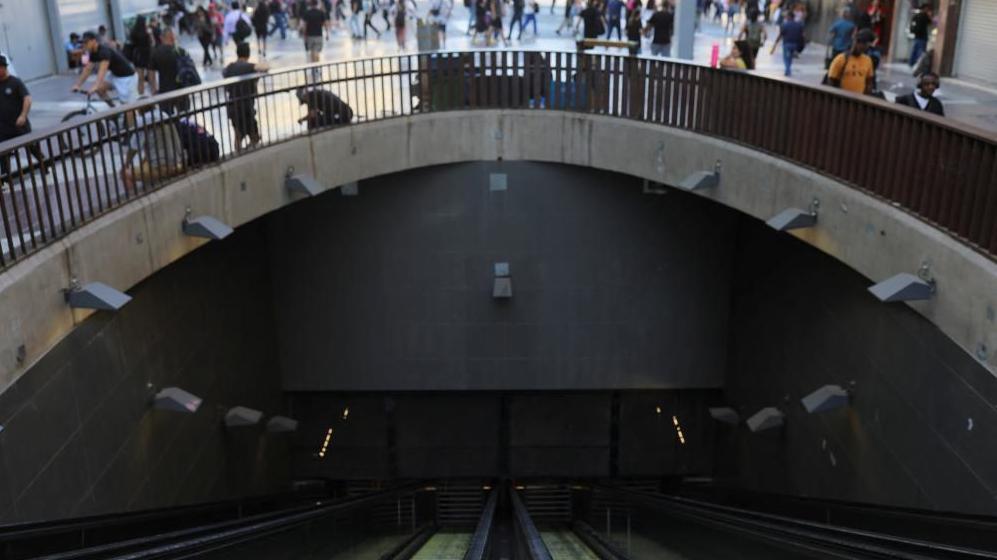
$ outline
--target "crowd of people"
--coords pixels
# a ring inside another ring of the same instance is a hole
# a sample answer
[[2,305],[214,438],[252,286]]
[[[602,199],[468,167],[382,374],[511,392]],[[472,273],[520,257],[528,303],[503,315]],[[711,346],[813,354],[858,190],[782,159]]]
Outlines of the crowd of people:
[[[265,61],[252,62],[250,42],[255,38],[258,56],[265,59],[268,38],[278,33],[282,40],[295,30],[303,41],[309,62],[318,62],[329,35],[342,26],[356,41],[394,29],[400,50],[405,48],[407,23],[418,10],[413,0],[258,0],[250,12],[238,1],[223,3],[212,0],[189,11],[183,1],[171,0],[167,11],[151,17],[137,16],[122,43],[110,37],[106,28],[71,35],[66,44],[67,59],[80,72],[71,89],[129,105],[141,96],[161,94],[199,84],[201,78],[190,54],[177,44],[180,31],[197,37],[203,49],[202,66],[221,65],[223,77],[236,77],[268,71]],[[767,0],[761,3],[733,0],[698,0],[699,18],[724,20],[725,28],[738,34],[731,50],[717,65],[728,70],[750,71],[768,38],[766,22],[779,29],[770,49],[773,55],[781,42],[785,76],[791,76],[793,62],[808,42],[806,34],[807,3],[803,0]],[[627,39],[632,54],[640,53],[642,37],[650,37],[650,55],[669,57],[674,24],[674,6],[666,0],[563,0],[564,17],[556,33],[585,38]],[[828,31],[825,84],[856,93],[882,96],[876,83],[882,25],[880,0],[874,0],[861,12],[847,4]],[[128,140],[129,153],[120,177],[130,190],[142,178],[157,178],[179,173],[186,166],[219,157],[217,144],[200,124],[179,117],[171,127],[140,127]],[[538,0],[464,0],[468,13],[467,32],[477,44],[510,43],[514,34],[521,40],[524,32],[537,34]],[[9,59],[0,53],[0,142],[30,133],[31,96],[25,84],[9,71]],[[226,110],[234,132],[234,148],[241,151],[262,141],[254,107],[258,80],[246,80],[226,88],[230,102]],[[308,110],[299,122],[311,128],[346,123],[352,119],[352,109],[330,91],[314,88],[297,92],[297,98]],[[944,107],[934,95],[940,84],[936,73],[921,72],[916,91],[896,98],[897,103],[944,116]],[[165,115],[181,115],[189,109],[189,99],[180,95],[149,107],[141,114],[126,112],[127,124],[161,121]],[[911,65],[924,56],[927,32],[932,24],[930,6],[925,5],[912,19],[911,32],[914,37]],[[443,45],[453,10],[452,0],[430,0],[424,20],[438,32]],[[44,173],[44,158],[37,144],[27,148]],[[0,157],[0,179],[7,180],[10,172],[8,156]],[[162,151],[175,144],[189,148],[185,157]],[[224,65],[227,45],[235,44],[235,60]],[[558,7],[556,0],[550,4],[551,14]]]

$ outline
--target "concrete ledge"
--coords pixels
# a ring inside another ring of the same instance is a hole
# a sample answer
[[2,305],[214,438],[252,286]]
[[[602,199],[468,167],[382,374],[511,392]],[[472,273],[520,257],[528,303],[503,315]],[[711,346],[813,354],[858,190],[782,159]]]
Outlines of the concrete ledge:
[[500,111],[495,110],[418,115],[341,128],[275,145],[201,172],[109,214],[20,263],[0,276],[0,392],[89,314],[66,308],[61,291],[74,275],[82,281],[101,281],[124,291],[204,243],[181,235],[180,225],[186,206],[198,214],[210,214],[235,227],[299,200],[283,188],[288,167],[314,176],[329,189],[357,180],[418,167],[479,160],[531,160],[579,165],[619,172],[666,184],[676,184],[692,172],[712,170],[716,160],[723,162],[720,186],[695,192],[764,221],[788,207],[806,208],[815,196],[821,202],[818,226],[792,233],[876,282],[899,272],[913,272],[926,260],[939,284],[936,298],[911,305],[993,373],[997,371],[997,263],[943,232],[892,205],[803,168],[742,146],[684,131],[611,117],[542,111]]

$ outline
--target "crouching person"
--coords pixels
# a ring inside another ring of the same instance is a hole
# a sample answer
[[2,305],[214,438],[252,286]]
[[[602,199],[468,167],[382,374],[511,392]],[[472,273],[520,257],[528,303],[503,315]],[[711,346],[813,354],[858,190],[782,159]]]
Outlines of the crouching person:
[[311,89],[299,88],[296,92],[299,103],[307,106],[307,114],[298,121],[299,123],[306,122],[309,130],[333,126],[349,124],[353,118],[353,111],[348,104],[330,91],[317,88]]
[[170,116],[163,113],[154,105],[145,109],[143,113],[136,118],[136,129],[129,139],[129,145],[121,173],[121,178],[128,194],[134,193],[138,183],[142,183],[143,189],[147,189],[156,183],[183,173],[185,157],[180,138]]

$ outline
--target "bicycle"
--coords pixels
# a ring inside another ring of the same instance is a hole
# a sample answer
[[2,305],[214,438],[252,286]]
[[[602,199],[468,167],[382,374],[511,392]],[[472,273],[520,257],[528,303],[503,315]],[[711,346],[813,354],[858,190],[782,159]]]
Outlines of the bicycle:
[[[59,136],[59,144],[62,151],[69,151],[84,154],[94,153],[100,149],[105,139],[123,129],[116,118],[95,121],[86,125],[64,133]],[[83,91],[78,91],[87,97],[84,108],[72,111],[64,116],[60,121],[64,123],[87,118],[99,112],[95,106],[94,99],[100,99],[111,108],[115,107],[114,98],[101,98],[95,94]]]

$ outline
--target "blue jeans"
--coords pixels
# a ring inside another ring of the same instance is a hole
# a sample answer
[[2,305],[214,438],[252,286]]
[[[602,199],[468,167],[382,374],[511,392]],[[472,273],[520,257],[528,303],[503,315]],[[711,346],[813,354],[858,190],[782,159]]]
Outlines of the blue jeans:
[[273,34],[276,30],[280,30],[281,39],[286,41],[288,25],[288,19],[286,13],[281,12],[273,15],[274,23],[268,32],[268,36]]
[[791,76],[791,70],[793,59],[793,55],[799,50],[799,45],[792,43],[783,42],[783,48],[784,76]]
[[910,67],[916,65],[919,59],[925,51],[927,46],[927,39],[913,39],[911,54],[909,62]]
[[660,44],[652,43],[650,47],[651,53],[654,56],[670,57],[671,46],[670,43],[666,44]]

